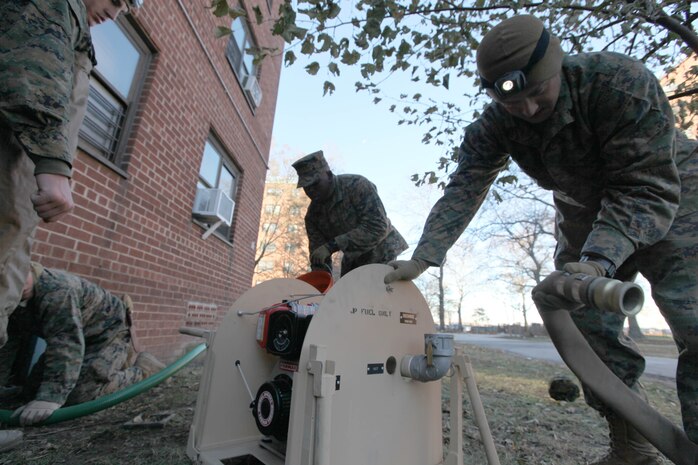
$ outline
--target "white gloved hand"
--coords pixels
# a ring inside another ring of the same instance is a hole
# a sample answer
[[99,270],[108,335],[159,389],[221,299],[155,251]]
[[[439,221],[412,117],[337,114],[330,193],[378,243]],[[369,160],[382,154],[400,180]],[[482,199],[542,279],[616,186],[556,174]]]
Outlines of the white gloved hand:
[[12,418],[19,416],[19,422],[21,426],[25,426],[39,423],[50,417],[53,413],[55,411],[61,407],[61,404],[47,401],[34,400],[19,408],[12,414]]
[[384,278],[384,283],[388,284],[394,281],[401,280],[414,280],[424,272],[430,265],[424,260],[414,258],[410,260],[397,260],[388,262],[387,265],[391,266],[395,270],[386,274]]

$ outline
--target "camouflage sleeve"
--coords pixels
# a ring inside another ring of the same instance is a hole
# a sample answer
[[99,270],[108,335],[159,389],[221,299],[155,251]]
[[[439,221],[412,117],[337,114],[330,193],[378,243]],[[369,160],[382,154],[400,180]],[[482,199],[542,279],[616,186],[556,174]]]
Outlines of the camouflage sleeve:
[[[331,238],[326,238],[316,224],[313,217],[310,215],[306,215],[305,220],[306,233],[307,233],[309,245],[309,254],[311,254],[317,248],[328,242]],[[313,270],[325,269],[321,266],[316,266],[311,264],[311,269]],[[325,263],[326,267],[332,268],[331,263],[331,257]],[[310,255],[309,256],[309,262],[310,260]]]
[[0,32],[2,36],[0,43],[0,122],[11,128],[27,153],[37,165],[45,164],[44,171],[70,175],[70,168],[73,154],[68,152],[68,111],[72,90],[74,62],[74,42],[77,28],[87,28],[83,4],[77,13],[72,9],[82,2],[68,2],[64,0],[33,0],[21,2],[0,0]]
[[80,302],[81,296],[81,284],[78,278],[72,279],[70,275],[54,274],[45,270],[35,288],[34,304],[41,315],[42,333],[46,341],[45,364],[42,381],[35,399],[63,404],[77,383],[84,358],[85,348]]
[[351,203],[358,213],[359,221],[356,227],[334,238],[340,250],[347,252],[354,252],[361,253],[375,248],[390,232],[390,223],[380,197],[374,184],[362,176],[357,176],[352,179],[352,184],[345,194],[351,196]]
[[630,60],[611,80],[593,94],[597,96],[591,114],[597,116],[591,123],[601,143],[601,156],[604,162],[606,178],[600,210],[583,247],[583,252],[600,254],[611,260],[619,267],[636,249],[653,244],[665,236],[671,225],[678,209],[681,187],[674,151],[675,131],[672,111],[658,81],[643,64]]
[[466,128],[464,140],[459,149],[458,165],[446,187],[444,193],[431,210],[427,218],[422,235],[412,257],[421,259],[435,266],[441,265],[451,247],[458,239],[477,212],[485,198],[489,188],[501,170],[505,167],[509,157],[505,150],[497,141],[504,139],[496,135],[495,125],[491,113],[486,110],[482,117]]

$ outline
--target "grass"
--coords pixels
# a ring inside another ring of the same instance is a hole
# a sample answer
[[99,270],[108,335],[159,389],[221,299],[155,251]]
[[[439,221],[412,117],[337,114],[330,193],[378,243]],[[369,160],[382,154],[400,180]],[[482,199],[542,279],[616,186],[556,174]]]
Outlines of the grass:
[[[542,361],[532,361],[516,355],[474,346],[463,346],[474,368],[477,382],[501,465],[579,465],[589,463],[604,453],[607,443],[605,421],[580,399],[572,403],[552,401],[547,392],[549,380],[556,375],[572,375],[566,367]],[[164,383],[144,394],[105,411],[86,417],[45,427],[25,428],[25,441],[18,449],[0,454],[0,465],[192,465],[186,454],[188,433],[196,404],[196,396],[202,368],[200,363],[195,362]],[[664,380],[648,378],[643,381],[651,404],[676,424],[680,424],[678,403],[673,385]],[[468,465],[482,465],[487,463],[475,424],[467,393],[464,397],[464,463]],[[175,417],[161,429],[125,429],[123,424],[139,414],[153,414],[165,411],[175,413]],[[444,437],[448,438],[449,419],[448,408],[448,382],[443,384],[444,404]]]

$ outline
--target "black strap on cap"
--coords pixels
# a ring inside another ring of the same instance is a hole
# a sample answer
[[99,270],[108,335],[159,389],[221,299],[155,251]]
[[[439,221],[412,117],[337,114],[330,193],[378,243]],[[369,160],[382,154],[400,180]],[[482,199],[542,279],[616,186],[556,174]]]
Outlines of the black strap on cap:
[[[541,35],[530,57],[528,62],[520,71],[525,76],[544,56],[547,50],[550,40],[550,35],[546,28],[543,28]],[[487,80],[482,76],[480,76],[481,84],[483,88],[494,88],[495,84]],[[505,74],[510,74],[511,72]]]

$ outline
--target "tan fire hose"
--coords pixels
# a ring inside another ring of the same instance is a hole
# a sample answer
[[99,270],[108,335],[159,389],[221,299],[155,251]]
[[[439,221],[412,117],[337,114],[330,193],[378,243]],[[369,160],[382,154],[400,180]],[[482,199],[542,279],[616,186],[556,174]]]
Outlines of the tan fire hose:
[[[621,381],[601,360],[590,346],[574,323],[568,310],[542,310],[538,308],[546,328],[562,359],[574,373],[602,402],[634,427],[651,443],[668,458],[677,465],[698,465],[698,445],[690,441],[684,431],[665,418]],[[600,309],[612,311],[624,311],[623,304],[628,296],[634,304],[637,299],[638,286],[604,278],[581,277],[577,275],[565,275],[561,281],[576,279],[601,280],[597,282],[607,286],[615,287],[617,305],[610,305]],[[576,298],[568,292],[560,292],[568,299],[589,305],[593,304],[583,288]],[[630,313],[636,313],[639,309],[631,309]],[[586,286],[593,289],[599,286]],[[575,283],[566,283],[574,287]]]

